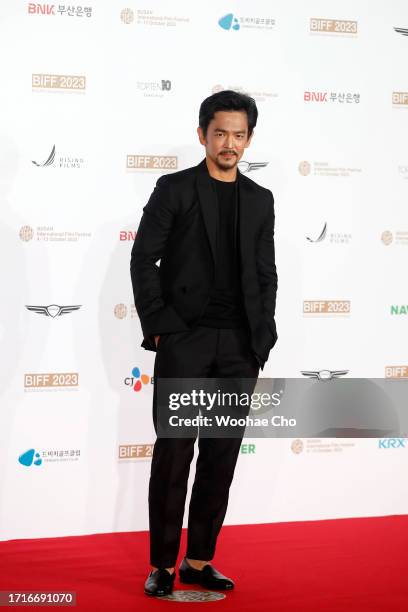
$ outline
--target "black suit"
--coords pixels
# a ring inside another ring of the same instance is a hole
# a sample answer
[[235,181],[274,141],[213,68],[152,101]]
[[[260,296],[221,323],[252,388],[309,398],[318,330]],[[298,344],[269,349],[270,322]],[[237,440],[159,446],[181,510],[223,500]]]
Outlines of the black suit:
[[[153,335],[189,330],[198,320],[210,295],[216,261],[216,198],[205,159],[196,166],[171,174],[161,176],[146,206],[138,229],[131,256],[131,273],[135,304],[140,320],[144,337],[141,346],[148,350],[156,351]],[[271,191],[258,185],[238,170],[240,231],[239,242],[241,250],[242,286],[246,310],[251,332],[251,344],[262,369],[277,338],[274,315],[275,311],[277,284],[274,249],[274,201]],[[160,258],[160,266],[155,265]]]
[[[154,370],[153,421],[157,433],[157,381],[161,378],[204,378],[221,377],[222,385],[234,385],[236,380],[248,394],[252,393],[258,374],[277,338],[274,319],[277,278],[274,260],[274,211],[272,194],[238,172],[238,190],[239,214],[234,214],[236,243],[240,247],[242,295],[248,324],[231,328],[222,321],[218,329],[209,327],[199,319],[211,297],[217,254],[217,194],[204,159],[198,166],[160,177],[143,213],[132,251],[131,272],[135,301],[144,334],[142,347],[156,351]],[[173,567],[178,553],[190,465],[194,452],[195,438],[158,438],[154,446],[149,487],[150,561],[155,567]],[[211,560],[227,508],[229,492],[241,443],[242,438],[199,438],[199,453],[189,509],[187,558]],[[153,335],[161,336],[156,350]],[[160,258],[160,267],[155,266]]]

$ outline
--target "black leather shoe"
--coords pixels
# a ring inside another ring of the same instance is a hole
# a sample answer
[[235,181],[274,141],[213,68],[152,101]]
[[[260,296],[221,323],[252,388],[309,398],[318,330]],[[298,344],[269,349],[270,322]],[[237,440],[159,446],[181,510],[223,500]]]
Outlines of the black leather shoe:
[[145,582],[144,589],[144,593],[148,595],[155,596],[160,596],[167,595],[171,593],[173,589],[175,578],[175,571],[171,574],[167,570],[163,568],[159,568],[159,569],[151,571]]
[[229,590],[234,588],[234,582],[229,578],[223,575],[210,564],[205,565],[202,570],[198,570],[189,565],[185,558],[184,558],[179,567],[180,582],[189,584],[196,583],[206,588],[224,590]]

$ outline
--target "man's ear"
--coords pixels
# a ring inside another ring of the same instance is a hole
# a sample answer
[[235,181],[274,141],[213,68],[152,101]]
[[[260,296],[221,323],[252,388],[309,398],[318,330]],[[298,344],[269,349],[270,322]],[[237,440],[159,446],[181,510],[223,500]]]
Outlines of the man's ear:
[[203,131],[201,127],[199,127],[197,128],[197,132],[199,139],[200,143],[205,146],[206,144],[206,140],[204,136]]
[[254,130],[253,130],[250,136],[249,136],[245,145],[244,148],[248,148],[251,142],[254,132]]

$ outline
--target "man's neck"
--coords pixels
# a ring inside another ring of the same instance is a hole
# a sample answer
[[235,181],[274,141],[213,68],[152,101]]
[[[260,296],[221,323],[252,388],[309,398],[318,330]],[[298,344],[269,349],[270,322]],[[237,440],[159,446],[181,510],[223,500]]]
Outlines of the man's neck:
[[221,181],[230,182],[234,182],[237,178],[237,168],[236,166],[232,168],[227,170],[223,170],[216,166],[212,160],[207,156],[206,161],[208,171],[211,177]]

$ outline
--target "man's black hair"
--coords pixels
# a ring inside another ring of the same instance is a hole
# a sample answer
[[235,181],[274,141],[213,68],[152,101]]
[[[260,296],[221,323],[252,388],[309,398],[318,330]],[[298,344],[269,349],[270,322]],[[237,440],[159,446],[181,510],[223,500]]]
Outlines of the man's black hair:
[[256,104],[254,99],[246,94],[241,93],[231,90],[224,90],[207,97],[202,103],[199,112],[199,126],[202,128],[204,136],[206,136],[208,125],[214,117],[215,113],[219,111],[246,111],[248,120],[248,137],[250,137],[257,122],[258,112]]

